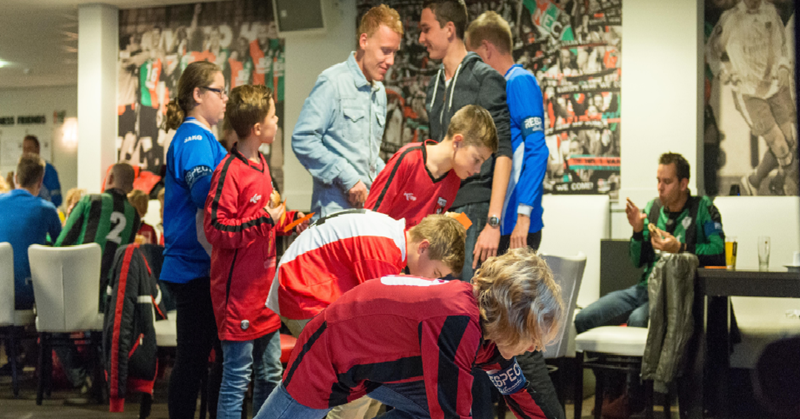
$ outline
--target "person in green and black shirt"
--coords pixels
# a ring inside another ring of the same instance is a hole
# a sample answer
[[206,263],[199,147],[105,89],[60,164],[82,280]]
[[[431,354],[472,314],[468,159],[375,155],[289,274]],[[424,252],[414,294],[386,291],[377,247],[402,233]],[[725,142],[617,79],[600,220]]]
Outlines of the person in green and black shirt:
[[[627,218],[634,230],[630,243],[630,256],[635,266],[645,268],[640,282],[627,289],[609,293],[579,312],[574,320],[578,334],[595,327],[625,323],[634,327],[647,327],[649,315],[647,284],[651,272],[659,257],[657,251],[669,253],[689,252],[698,256],[700,266],[725,266],[724,235],[719,212],[708,197],[692,196],[689,189],[690,166],[684,157],[676,153],[665,153],[660,157],[657,174],[659,198],[649,201],[643,212],[628,198],[626,208]],[[651,234],[648,224],[655,224],[657,234]]]
[[127,198],[127,194],[133,190],[134,170],[128,163],[118,163],[113,166],[106,183],[106,190],[101,194],[86,195],[76,204],[54,246],[77,245],[94,242],[101,246],[102,252],[101,274],[99,291],[100,301],[100,312],[104,311],[106,291],[108,280],[107,276],[113,263],[114,256],[118,247],[132,243],[140,225],[140,218],[136,210]]

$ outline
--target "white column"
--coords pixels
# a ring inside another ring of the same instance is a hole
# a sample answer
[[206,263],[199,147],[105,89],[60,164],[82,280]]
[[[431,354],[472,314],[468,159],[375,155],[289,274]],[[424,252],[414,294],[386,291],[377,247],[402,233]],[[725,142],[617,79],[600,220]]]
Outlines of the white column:
[[702,168],[703,153],[702,144],[703,117],[702,108],[703,78],[703,0],[623,0],[622,106],[621,113],[623,119],[621,143],[621,180],[620,203],[628,196],[641,207],[656,195],[656,172],[659,154],[670,151],[682,154],[691,165],[690,187],[694,195],[703,191]]
[[117,7],[103,4],[89,4],[79,6],[78,15],[79,24],[78,33],[78,187],[87,189],[90,193],[99,191],[102,185],[106,169],[116,161],[117,114],[116,109],[117,59],[119,38],[118,33],[118,20],[119,12]]

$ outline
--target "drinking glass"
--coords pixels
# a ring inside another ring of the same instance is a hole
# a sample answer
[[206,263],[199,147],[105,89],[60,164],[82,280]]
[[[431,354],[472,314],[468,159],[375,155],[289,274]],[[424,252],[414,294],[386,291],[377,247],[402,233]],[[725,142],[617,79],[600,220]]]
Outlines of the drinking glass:
[[768,271],[769,267],[770,248],[771,248],[769,236],[759,236],[758,241],[758,253],[759,267],[759,271]]

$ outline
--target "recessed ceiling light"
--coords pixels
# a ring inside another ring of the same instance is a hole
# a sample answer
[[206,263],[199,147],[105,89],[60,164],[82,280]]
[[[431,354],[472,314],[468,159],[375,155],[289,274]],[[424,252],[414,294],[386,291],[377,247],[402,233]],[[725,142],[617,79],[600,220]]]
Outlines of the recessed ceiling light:
[[0,68],[6,67],[7,66],[11,64],[12,63],[10,63],[6,61],[0,60]]

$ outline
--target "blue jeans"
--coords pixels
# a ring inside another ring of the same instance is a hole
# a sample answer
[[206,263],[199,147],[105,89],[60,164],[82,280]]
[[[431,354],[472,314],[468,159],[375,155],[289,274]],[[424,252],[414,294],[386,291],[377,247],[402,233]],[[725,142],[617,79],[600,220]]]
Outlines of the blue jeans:
[[[368,394],[370,397],[395,408],[379,417],[381,419],[415,419],[430,418],[424,382],[421,380],[398,384],[383,384]],[[315,409],[304,406],[292,398],[281,384],[270,396],[262,408],[253,419],[323,419],[332,408],[320,409]]]
[[254,340],[248,341],[222,341],[223,353],[223,376],[219,396],[217,419],[240,419],[245,393],[250,380],[252,366],[256,369],[253,396],[253,411],[257,413],[272,392],[280,384],[282,369],[280,361],[280,336],[277,331]]
[[593,328],[609,325],[617,325],[627,322],[628,326],[646,328],[649,318],[649,304],[647,286],[637,284],[630,288],[609,293],[580,311],[575,317],[575,325],[578,334]]
[[472,224],[467,231],[465,249],[465,255],[464,264],[460,278],[462,281],[471,282],[475,270],[472,269],[473,259],[473,253],[477,239],[487,222],[489,207],[489,202],[482,202],[478,203],[467,204],[459,207],[450,209],[451,212],[459,213],[463,212],[471,220]]

